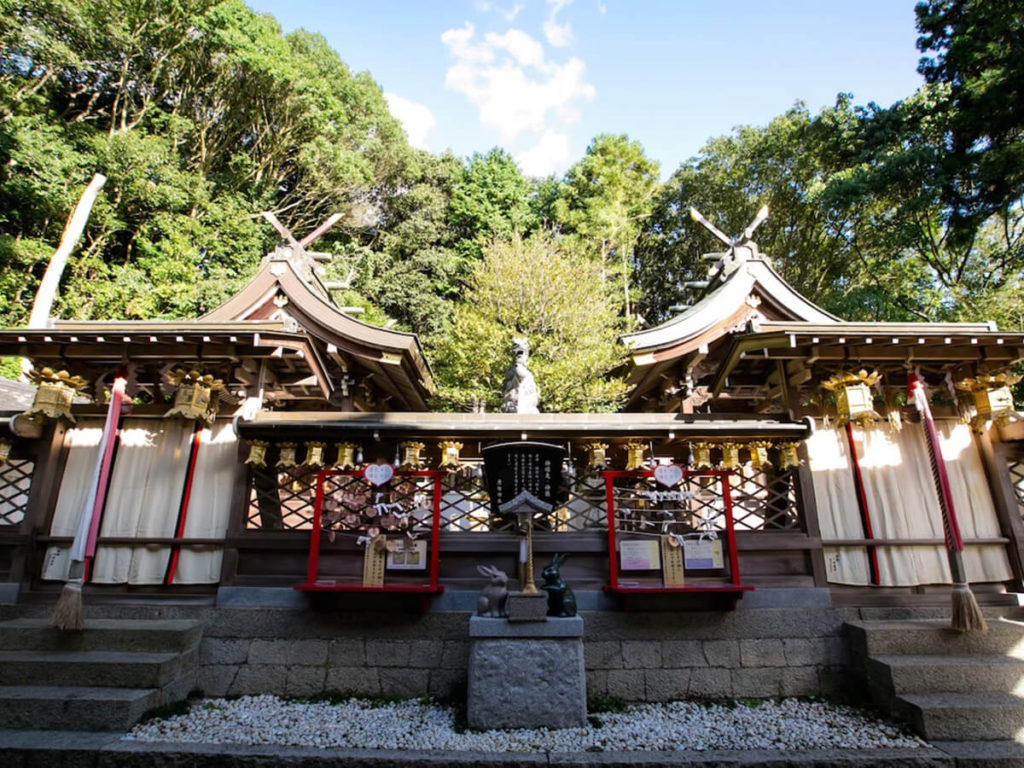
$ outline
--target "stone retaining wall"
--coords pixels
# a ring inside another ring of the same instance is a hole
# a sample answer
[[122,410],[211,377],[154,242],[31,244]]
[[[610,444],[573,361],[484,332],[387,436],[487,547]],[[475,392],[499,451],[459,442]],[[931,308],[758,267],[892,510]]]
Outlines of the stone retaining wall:
[[[716,613],[584,613],[584,649],[588,696],[613,696],[630,701],[653,701],[684,698],[726,699],[839,693],[843,689],[848,660],[845,638],[841,635],[845,612],[834,609],[769,609]],[[210,696],[268,693],[300,697],[335,692],[412,697],[428,694],[442,698],[461,695],[467,678],[469,613],[433,613],[424,615],[326,614],[290,610],[226,608],[204,610],[206,625],[200,656],[199,687]]]

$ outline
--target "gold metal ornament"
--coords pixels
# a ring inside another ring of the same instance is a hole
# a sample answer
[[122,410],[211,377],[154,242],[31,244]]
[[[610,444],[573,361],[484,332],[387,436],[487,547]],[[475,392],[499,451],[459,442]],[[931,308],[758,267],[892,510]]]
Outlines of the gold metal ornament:
[[349,442],[344,442],[337,445],[337,454],[335,462],[335,468],[342,470],[350,470],[356,468],[357,464],[356,459],[356,452],[357,448],[356,444]]
[[630,441],[625,444],[625,448],[627,453],[626,471],[641,470],[646,468],[644,457],[647,447],[646,443],[635,441]]
[[798,454],[799,442],[783,442],[778,445],[779,451],[779,469],[785,470],[797,467],[801,464]]
[[269,447],[269,443],[261,440],[251,440],[249,446],[249,453],[247,458],[244,463],[256,467],[266,467],[266,453]]
[[400,448],[402,452],[402,459],[399,468],[403,470],[418,470],[422,468],[423,464],[421,453],[426,446],[420,442],[411,441],[401,443]]
[[725,442],[721,444],[722,456],[721,468],[726,469],[738,469],[741,465],[739,455],[740,446],[732,442]]
[[55,371],[47,366],[39,370],[32,369],[28,375],[31,381],[38,386],[32,406],[23,413],[27,418],[38,417],[43,420],[61,420],[74,424],[75,420],[71,413],[71,408],[75,395],[87,386],[87,382],[79,376],[72,376],[65,370]]
[[312,441],[306,443],[306,455],[302,465],[312,467],[322,467],[324,464],[324,451],[326,444],[322,442]]
[[199,422],[207,427],[211,426],[216,414],[217,400],[212,394],[224,388],[223,381],[194,369],[187,371],[181,367],[165,373],[165,379],[176,388],[173,406],[168,412],[164,414],[164,418],[176,417]]
[[608,460],[607,453],[609,446],[607,443],[597,442],[584,443],[582,447],[586,455],[586,467],[588,471],[597,472],[606,469]]
[[13,443],[11,441],[4,439],[0,439],[0,466],[5,466],[8,462],[10,457],[10,453],[13,447]]
[[713,467],[710,456],[711,444],[704,442],[691,443],[691,448],[693,456],[693,466],[697,469],[710,469]]
[[837,411],[837,426],[842,426],[849,422],[859,423],[864,428],[881,417],[874,411],[871,388],[881,379],[881,375],[876,371],[869,373],[864,368],[854,373],[839,373],[822,382],[822,386],[835,394]]
[[1011,386],[1019,382],[1022,377],[1004,372],[993,375],[980,375],[974,378],[966,378],[956,383],[956,389],[972,393],[977,415],[971,423],[975,428],[979,428],[988,420],[993,420],[1000,426],[1006,426],[1011,415],[1016,413]]
[[297,466],[296,457],[296,444],[291,442],[279,443],[279,459],[276,464],[276,468],[285,468]]
[[772,443],[768,441],[755,441],[748,444],[747,448],[749,450],[752,469],[756,471],[762,471],[766,468],[771,466],[771,462],[768,451],[772,447]]
[[463,443],[455,441],[440,441],[439,446],[441,455],[439,468],[449,470],[456,470],[461,466],[460,459],[460,452],[463,447]]

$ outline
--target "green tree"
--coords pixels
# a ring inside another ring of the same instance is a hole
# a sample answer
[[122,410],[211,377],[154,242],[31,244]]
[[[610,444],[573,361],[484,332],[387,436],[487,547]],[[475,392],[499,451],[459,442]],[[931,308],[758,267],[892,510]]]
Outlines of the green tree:
[[624,381],[611,373],[622,361],[623,351],[617,340],[621,325],[606,282],[601,279],[600,266],[587,256],[563,249],[553,235],[541,230],[526,238],[491,241],[473,274],[465,300],[455,307],[451,332],[438,340],[433,359],[438,386],[437,406],[465,410],[480,402],[495,410],[500,405],[505,372],[512,361],[512,337],[525,336],[531,344],[530,368],[538,383],[542,412],[595,412],[616,410],[625,393]]

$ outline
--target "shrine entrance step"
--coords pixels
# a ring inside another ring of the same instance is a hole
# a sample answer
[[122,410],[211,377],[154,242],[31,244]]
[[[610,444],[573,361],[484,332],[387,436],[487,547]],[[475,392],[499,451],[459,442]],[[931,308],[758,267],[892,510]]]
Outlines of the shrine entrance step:
[[21,618],[0,623],[0,729],[127,730],[152,708],[183,700],[195,685],[202,626],[199,622],[178,620],[129,620],[89,619],[83,632],[63,632],[49,627],[46,618]]

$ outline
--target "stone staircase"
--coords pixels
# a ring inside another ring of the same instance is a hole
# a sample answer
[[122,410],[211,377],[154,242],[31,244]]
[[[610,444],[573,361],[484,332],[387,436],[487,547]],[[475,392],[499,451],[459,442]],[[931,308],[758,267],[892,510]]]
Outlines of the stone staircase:
[[864,680],[873,703],[885,713],[907,722],[928,741],[1015,741],[1024,745],[1024,620],[1004,617],[988,619],[989,633],[955,633],[944,620],[859,621],[847,623],[854,672]]
[[64,633],[49,627],[47,618],[18,618],[0,623],[0,729],[90,730],[128,730],[148,710],[184,699],[195,686],[199,646],[203,625],[191,620],[88,619],[85,631]]

